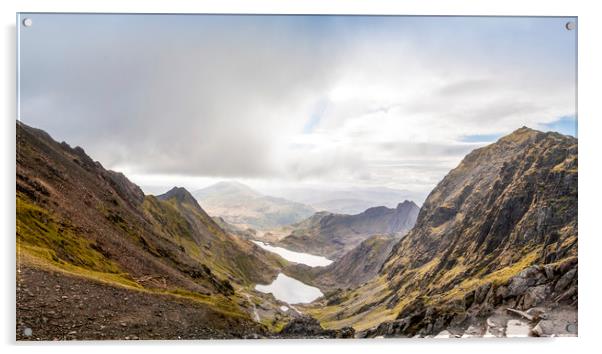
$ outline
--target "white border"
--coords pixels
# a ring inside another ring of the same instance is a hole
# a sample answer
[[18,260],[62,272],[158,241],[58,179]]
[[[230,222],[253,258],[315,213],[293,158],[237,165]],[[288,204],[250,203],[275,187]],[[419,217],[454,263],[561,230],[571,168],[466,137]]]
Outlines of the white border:
[[[412,1],[360,0],[312,0],[299,1],[269,0],[224,0],[220,1],[162,0],[4,0],[0,2],[2,27],[2,82],[0,96],[4,113],[1,125],[1,187],[0,223],[3,227],[2,288],[1,294],[3,310],[0,330],[3,348],[11,352],[79,353],[83,350],[90,353],[105,353],[118,347],[125,347],[150,353],[164,353],[172,344],[178,352],[242,352],[246,354],[275,352],[288,354],[303,353],[320,348],[331,353],[356,353],[370,351],[419,353],[424,352],[443,351],[447,353],[465,353],[470,350],[485,353],[517,353],[522,352],[567,353],[599,347],[598,332],[602,319],[600,298],[600,254],[602,250],[599,215],[602,210],[601,182],[600,127],[601,114],[600,65],[602,58],[600,45],[602,13],[596,9],[596,1],[553,0],[537,2],[522,0],[491,1],[449,0]],[[579,243],[580,285],[579,338],[543,340],[539,339],[511,340],[427,340],[285,341],[241,341],[157,342],[135,343],[107,342],[40,345],[14,344],[15,265],[14,220],[15,200],[15,103],[16,99],[15,50],[16,46],[15,13],[20,12],[136,12],[159,13],[259,13],[352,14],[461,15],[529,15],[578,16],[579,34],[579,188],[579,210],[580,238]]]

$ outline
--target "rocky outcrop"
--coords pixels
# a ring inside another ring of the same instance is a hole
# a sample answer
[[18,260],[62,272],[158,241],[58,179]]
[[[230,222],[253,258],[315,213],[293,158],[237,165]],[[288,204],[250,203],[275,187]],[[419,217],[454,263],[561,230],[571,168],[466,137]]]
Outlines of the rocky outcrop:
[[295,278],[300,279],[307,283],[318,287],[324,291],[331,291],[337,289],[353,288],[369,281],[377,275],[392,249],[398,239],[395,237],[387,235],[376,235],[367,239],[361,243],[342,257],[329,265],[324,267],[311,267],[300,264],[294,264],[287,267],[287,272],[291,273]]
[[359,214],[353,215],[334,214],[326,212],[320,212],[305,220],[293,226],[293,231],[286,237],[279,241],[280,245],[293,250],[326,256],[332,259],[339,259],[369,237],[375,235],[387,235],[399,238],[403,237],[414,225],[420,208],[415,203],[406,200],[394,208],[388,208],[383,206],[370,208]]
[[346,327],[336,330],[329,330],[322,328],[319,322],[314,318],[307,316],[302,316],[304,317],[297,318],[285,325],[279,333],[279,337],[286,338],[354,338],[355,333],[354,329],[350,327]]
[[[385,336],[433,336],[443,331],[462,335],[468,333],[474,336],[484,336],[489,328],[493,336],[504,336],[508,320],[513,319],[525,324],[525,335],[540,336],[547,336],[555,334],[576,335],[576,318],[572,321],[566,317],[568,312],[576,316],[577,296],[577,258],[571,258],[557,264],[537,265],[528,267],[502,284],[487,283],[465,294],[461,299],[438,306],[430,306],[421,301],[417,301],[404,308],[396,320],[382,323],[377,327],[357,334],[364,337]],[[574,327],[571,331],[564,329],[558,332],[561,323],[570,329]],[[483,328],[478,334],[473,332],[475,328]],[[505,312],[509,316],[499,316]],[[556,332],[552,332],[551,328],[556,328]]]

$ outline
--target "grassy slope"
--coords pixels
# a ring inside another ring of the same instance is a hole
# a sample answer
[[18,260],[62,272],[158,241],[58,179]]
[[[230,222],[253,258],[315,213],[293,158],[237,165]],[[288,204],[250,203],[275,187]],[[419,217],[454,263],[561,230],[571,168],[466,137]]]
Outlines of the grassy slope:
[[[80,149],[57,143],[45,133],[17,123],[17,239],[18,265],[56,271],[131,290],[189,299],[207,305],[229,316],[242,317],[251,320],[247,308],[241,306],[246,300],[242,293],[254,281],[275,276],[278,267],[285,262],[278,257],[263,259],[265,253],[251,243],[226,235],[215,223],[202,220],[192,222],[191,218],[200,217],[198,211],[191,212],[187,206],[144,196],[140,190],[123,176],[103,169],[101,165],[94,162]],[[194,222],[206,227],[202,230],[194,226]]]

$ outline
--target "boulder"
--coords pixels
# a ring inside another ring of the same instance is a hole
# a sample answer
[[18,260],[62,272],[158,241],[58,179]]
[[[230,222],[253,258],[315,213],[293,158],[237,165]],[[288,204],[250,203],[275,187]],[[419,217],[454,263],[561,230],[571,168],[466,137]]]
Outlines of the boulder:
[[528,288],[545,283],[546,279],[545,275],[541,273],[538,266],[532,266],[527,268],[522,271],[517,275],[511,279],[508,285],[508,292],[507,296],[513,296],[515,297],[524,294]]
[[549,285],[540,285],[527,289],[522,299],[522,303],[521,308],[525,310],[539,305],[545,301],[550,292]]
[[475,324],[471,324],[466,330],[462,336],[462,338],[467,338],[482,337],[483,335],[483,328]]
[[355,334],[354,328],[346,327],[338,330],[327,330],[322,328],[320,324],[314,317],[304,316],[294,319],[286,325],[284,327],[279,333],[280,336],[286,338],[353,338]]
[[532,329],[531,334],[534,336],[542,337],[559,336],[577,336],[577,323],[561,318],[556,318],[554,319],[542,320]]
[[577,273],[577,269],[573,268],[560,277],[555,286],[554,291],[558,293],[562,291],[567,288],[574,278]]
[[479,304],[483,303],[485,300],[492,286],[492,283],[488,283],[486,284],[481,286],[475,290],[474,297],[474,303]]

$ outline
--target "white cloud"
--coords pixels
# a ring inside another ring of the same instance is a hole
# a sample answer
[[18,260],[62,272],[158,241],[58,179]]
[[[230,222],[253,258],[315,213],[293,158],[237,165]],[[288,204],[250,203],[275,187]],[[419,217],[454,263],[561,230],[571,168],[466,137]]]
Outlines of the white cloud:
[[[375,26],[361,24],[361,18],[309,19],[270,17],[254,21],[252,17],[208,21],[206,17],[197,23],[171,25],[141,22],[139,27],[114,24],[115,29],[100,35],[94,21],[72,32],[58,25],[45,32],[26,32],[22,38],[22,120],[81,147],[108,167],[120,169],[141,181],[154,185],[172,180],[199,184],[221,178],[254,179],[259,183],[317,183],[337,185],[375,185],[427,191],[478,144],[461,142],[465,135],[506,134],[524,125],[534,127],[574,113],[574,74],[571,53],[556,51],[557,39],[535,25],[519,27],[524,32],[505,34],[505,26],[489,26],[484,34],[459,29],[452,37],[435,18],[424,32],[408,30],[403,20],[387,19]],[[48,35],[63,39],[49,44]],[[575,43],[569,38],[566,47]]]

